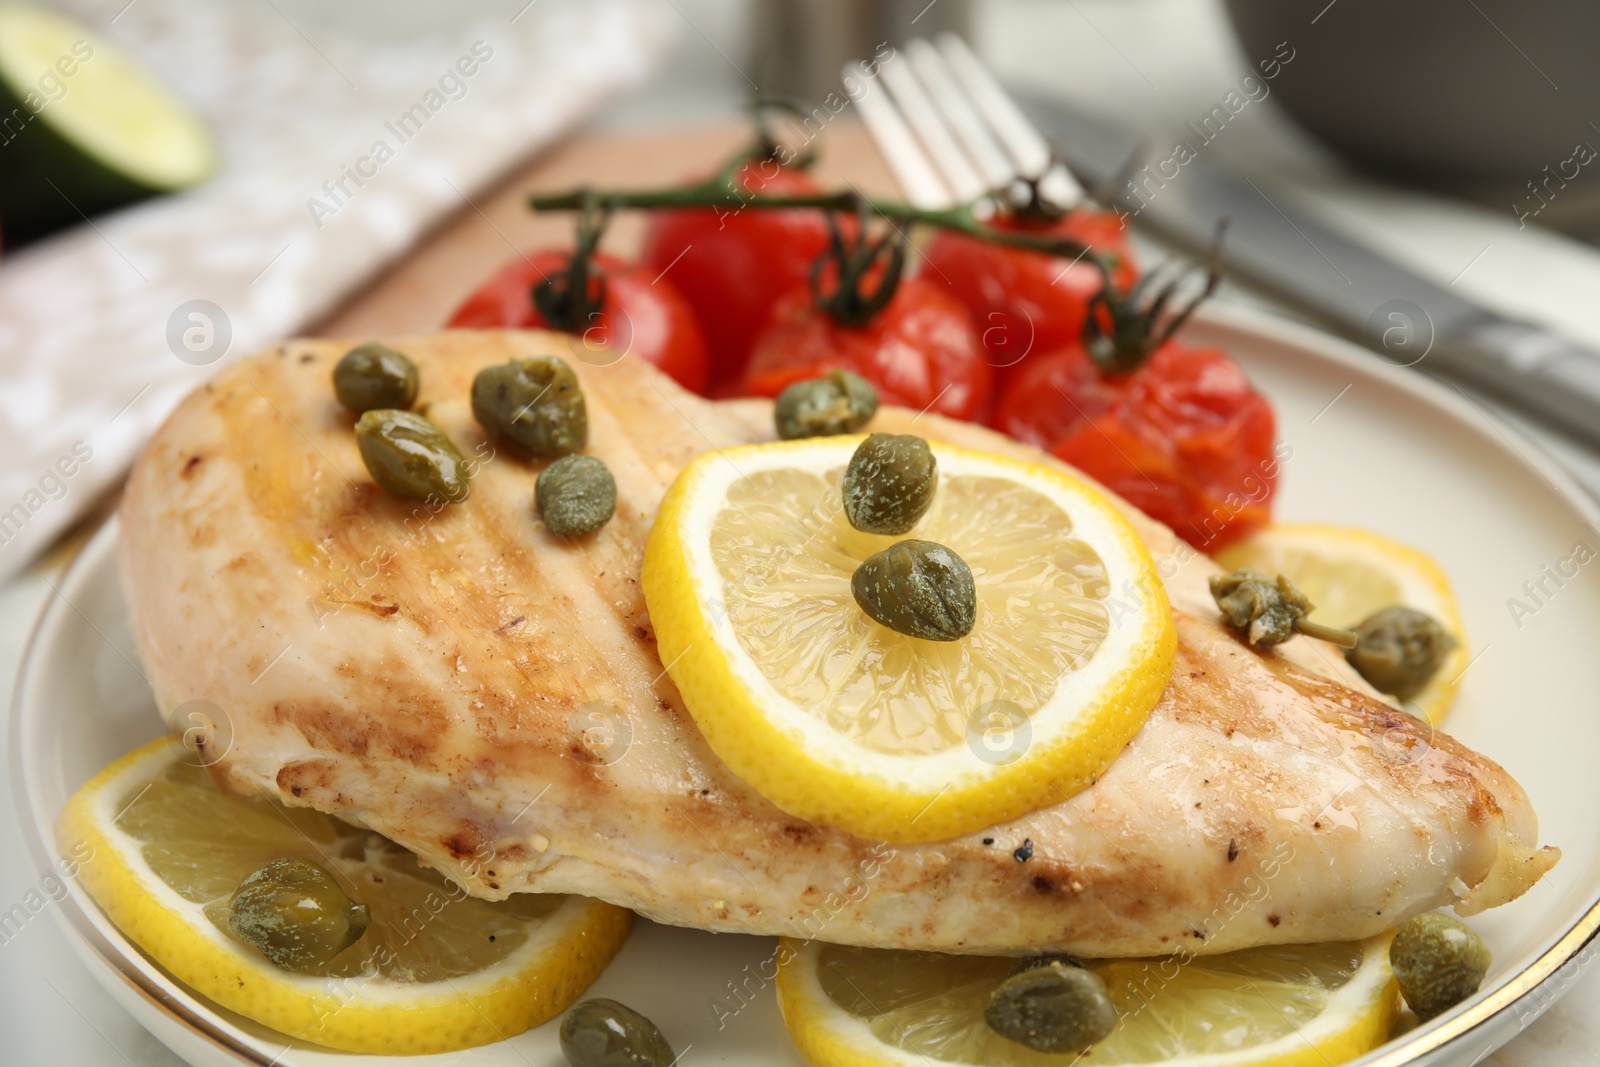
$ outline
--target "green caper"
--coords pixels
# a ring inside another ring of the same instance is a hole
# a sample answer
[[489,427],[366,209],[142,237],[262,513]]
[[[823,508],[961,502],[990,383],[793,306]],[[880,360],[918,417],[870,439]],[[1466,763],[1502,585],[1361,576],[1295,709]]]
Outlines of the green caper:
[[1356,626],[1357,645],[1346,652],[1347,661],[1378,690],[1404,700],[1410,699],[1424,688],[1456,645],[1456,639],[1429,615],[1409,608],[1396,606],[1381,610]]
[[376,409],[363,414],[356,424],[355,431],[360,454],[370,474],[379,485],[392,494],[411,499],[457,503],[466,500],[470,493],[470,479],[465,461],[448,437],[426,418],[411,412],[389,409]]
[[534,455],[545,458],[556,458],[582,450],[587,441],[588,423],[584,396],[574,372],[566,362],[552,355],[515,360],[479,371],[474,380],[471,395],[472,413],[490,437],[512,439]]
[[1429,913],[1412,918],[1399,927],[1391,944],[1389,955],[1392,969],[1406,1002],[1421,1020],[1425,1021],[1451,1008],[1477,992],[1492,962],[1489,949],[1477,934],[1458,920],[1439,913]]
[[856,529],[872,534],[897,535],[910,531],[932,505],[938,480],[937,462],[927,442],[918,436],[874,433],[858,446],[851,458],[842,481],[843,502],[847,518]]
[[865,426],[880,405],[877,391],[868,381],[850,371],[836,370],[822,377],[802,380],[787,386],[778,397],[775,407],[775,420],[778,436],[783,440],[853,433]]
[[1105,1038],[1116,1026],[1118,1017],[1104,982],[1094,973],[1081,967],[1057,961],[1011,975],[992,992],[983,1015],[988,1026],[1001,1036],[1035,1050],[1048,1053],[1081,1053]]
[[283,969],[302,971],[327,963],[362,936],[370,920],[368,905],[354,902],[322,867],[301,859],[283,858],[271,861],[244,878],[231,898],[227,922],[230,931]]
[[852,578],[852,592],[857,603],[868,616],[888,628],[915,638],[937,641],[954,641],[966,636],[974,628],[976,613],[975,583],[969,567],[955,552],[935,542],[911,539],[896,543],[861,562]]
[[335,396],[342,405],[357,415],[376,409],[407,409],[415,401],[419,386],[418,371],[412,361],[402,353],[376,342],[368,342],[352,349],[341,358],[333,372]]
[[669,1067],[675,1058],[671,1047],[657,1026],[643,1015],[613,1000],[593,999],[576,1004],[564,1017],[559,1030],[559,1039],[564,1056],[571,1067]]
[[1286,576],[1279,575],[1275,578],[1249,568],[1209,577],[1209,588],[1226,624],[1244,636],[1251,645],[1266,647],[1283,643],[1299,633],[1325,640],[1345,648],[1352,647],[1357,639],[1353,633],[1316,623],[1306,618],[1316,607]]
[[604,525],[615,513],[617,494],[614,478],[602,461],[592,456],[572,454],[551,462],[537,477],[535,491],[537,507],[548,529],[558,537],[576,537],[590,533]]

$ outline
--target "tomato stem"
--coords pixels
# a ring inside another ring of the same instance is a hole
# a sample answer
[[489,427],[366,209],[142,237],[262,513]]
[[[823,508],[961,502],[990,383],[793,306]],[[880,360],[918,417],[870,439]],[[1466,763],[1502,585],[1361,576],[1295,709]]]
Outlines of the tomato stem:
[[604,304],[607,286],[605,276],[594,268],[593,257],[612,210],[594,197],[586,197],[579,207],[580,213],[576,245],[567,268],[553,273],[532,286],[530,297],[535,307],[549,325],[564,332],[577,333],[587,328]]
[[[858,224],[853,236],[846,238],[835,214],[828,214],[831,237],[830,249],[814,261],[810,275],[810,286],[816,306],[844,326],[857,327],[865,325],[893,299],[903,271],[908,240],[905,230],[892,224],[875,239],[869,239],[864,207],[857,203]],[[830,264],[836,271],[836,286],[831,293],[823,290],[823,273]],[[884,264],[870,293],[866,286],[880,260]]]
[[720,215],[745,209],[760,210],[814,209],[849,214],[861,209],[867,214],[887,219],[901,226],[918,223],[962,233],[980,240],[1087,263],[1099,271],[1105,283],[1110,285],[1110,265],[1091,248],[1069,238],[995,229],[985,224],[974,211],[985,199],[942,209],[921,208],[907,202],[863,196],[855,191],[794,195],[768,195],[751,192],[736,186],[737,174],[746,163],[761,160],[756,152],[741,152],[725,169],[706,181],[687,186],[663,189],[620,190],[582,188],[563,193],[539,194],[530,197],[529,206],[535,212],[578,210],[589,197],[611,209],[657,210],[679,208],[710,208]]
[[1168,315],[1167,307],[1190,272],[1182,264],[1170,273],[1159,267],[1144,274],[1124,294],[1108,284],[1090,300],[1081,335],[1086,354],[1105,374],[1130,374],[1178,331],[1203,301],[1212,294],[1222,278],[1222,242],[1228,221],[1220,220],[1213,241],[1203,288],[1182,307]]
[[809,117],[798,101],[787,98],[763,95],[758,89],[747,104],[755,134],[755,140],[750,148],[734,157],[734,178],[746,162],[758,160],[797,170],[809,170],[816,160],[816,153],[813,148],[797,154],[782,143],[773,132],[769,119],[770,112],[781,111],[799,117]]
[[1027,195],[1026,201],[1018,203],[1013,199],[1010,208],[1013,217],[1028,223],[1044,225],[1054,222],[1067,214],[1067,209],[1049,200],[1042,195],[1041,185],[1048,170],[1030,178],[1022,178],[1016,179],[1023,187]]

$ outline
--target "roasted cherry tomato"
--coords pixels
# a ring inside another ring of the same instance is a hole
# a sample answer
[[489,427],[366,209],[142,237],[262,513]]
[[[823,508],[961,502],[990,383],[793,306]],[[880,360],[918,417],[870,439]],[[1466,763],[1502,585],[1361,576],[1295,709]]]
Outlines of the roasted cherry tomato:
[[996,412],[995,425],[1016,438],[1039,445],[1098,480],[1202,550],[1210,553],[1268,523],[1280,458],[1274,446],[1275,421],[1271,405],[1253,387],[1239,366],[1221,350],[1166,342],[1131,374],[1104,375],[1077,346],[1030,360],[1006,387]]
[[[818,210],[732,209],[659,210],[650,216],[640,260],[657,274],[666,273],[696,312],[709,348],[714,383],[736,385],[748,359],[751,344],[777,299],[806,282],[812,262],[830,245],[826,217]],[[769,196],[804,195],[817,192],[819,187],[805,172],[762,159],[745,165],[739,178],[744,189]]]
[[[954,231],[941,230],[926,244],[920,277],[946,286],[972,313],[992,365],[1003,382],[1011,378],[1029,354],[1050,352],[1079,341],[1090,300],[1101,290],[1101,275],[1092,265],[989,243]],[[1009,215],[996,220],[995,227],[1072,239],[1113,260],[1112,277],[1119,288],[1126,289],[1138,275],[1125,230],[1115,213],[1081,206],[1051,221],[1033,222]]]
[[[602,346],[630,353],[651,363],[692,391],[705,392],[710,368],[704,339],[691,307],[670,282],[649,269],[602,253],[593,256],[591,286],[597,298],[601,292],[597,278],[603,279],[604,301],[586,322],[565,331],[581,336],[587,346],[597,349]],[[570,268],[571,252],[547,248],[513,260],[468,297],[451,316],[446,326],[457,328],[557,329],[540,313],[532,298],[532,287]],[[611,357],[596,351],[593,362],[603,363]]]
[[918,278],[902,279],[889,303],[863,326],[844,326],[816,305],[810,287],[801,286],[781,299],[754,344],[744,384],[748,394],[775,397],[790,383],[841,368],[858,374],[876,386],[883,402],[970,420],[983,419],[991,403],[994,378],[967,310],[942,287]]
[[1012,437],[1048,450],[1084,420],[1099,417],[1122,401],[1127,391],[1130,375],[1110,375],[1097,368],[1078,344],[1031,358],[1015,371],[1000,390],[991,425]]

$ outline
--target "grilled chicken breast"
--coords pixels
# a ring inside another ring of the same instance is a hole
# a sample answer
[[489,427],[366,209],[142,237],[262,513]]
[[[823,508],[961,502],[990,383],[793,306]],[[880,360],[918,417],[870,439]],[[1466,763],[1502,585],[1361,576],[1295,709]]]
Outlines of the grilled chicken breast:
[[[136,464],[121,511],[121,567],[139,648],[162,709],[205,698],[222,708],[232,730],[212,769],[226,787],[332,813],[391,837],[484,898],[529,891],[591,894],[669,924],[882,946],[1011,954],[1051,947],[1091,956],[1128,956],[1365,937],[1440,904],[1472,911],[1514,899],[1554,863],[1523,789],[1497,765],[1382,701],[1328,647],[1305,638],[1259,653],[1223,630],[1204,583],[1215,567],[1153,521],[1122,504],[1158,560],[1175,609],[1180,643],[1175,674],[1147,725],[1092,788],[1012,822],[948,842],[893,847],[785,816],[725,768],[704,743],[660,661],[638,581],[644,540],[664,488],[697,452],[771,437],[771,404],[700,400],[638,360],[593,367],[558,334],[453,332],[397,342],[421,370],[420,405],[477,466],[470,501],[438,510],[379,491],[362,467],[348,414],[334,401],[329,375],[347,342],[293,341],[234,365],[182,403]],[[542,530],[532,504],[535,464],[483,436],[468,409],[471,379],[482,366],[541,352],[565,356],[579,373],[589,402],[590,452],[606,461],[619,484],[617,516],[593,538],[563,543]],[[885,408],[871,425],[1050,462],[1036,451],[971,425]]]

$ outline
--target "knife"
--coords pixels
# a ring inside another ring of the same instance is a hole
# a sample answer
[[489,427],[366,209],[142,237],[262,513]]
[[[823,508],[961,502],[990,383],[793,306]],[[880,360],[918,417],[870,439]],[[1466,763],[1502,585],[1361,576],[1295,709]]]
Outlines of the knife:
[[1389,363],[1455,376],[1480,388],[1494,398],[1557,425],[1592,444],[1600,445],[1600,354],[1567,341],[1539,326],[1498,315],[1326,226],[1248,179],[1217,169],[1201,159],[1151,158],[1136,135],[1056,101],[1019,93],[1019,102],[1077,175],[1089,186],[1105,189],[1115,183],[1110,205],[1182,244],[1199,249],[1209,244],[1220,220],[1229,220],[1223,255],[1226,266],[1357,336]]

